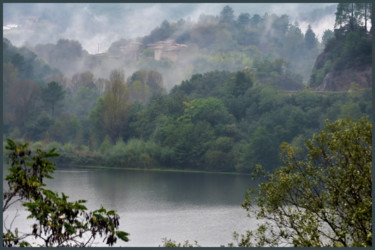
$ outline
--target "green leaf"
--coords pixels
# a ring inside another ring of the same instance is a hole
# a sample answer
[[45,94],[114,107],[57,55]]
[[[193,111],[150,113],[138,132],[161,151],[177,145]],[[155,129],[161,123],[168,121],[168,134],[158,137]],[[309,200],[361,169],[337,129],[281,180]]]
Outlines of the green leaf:
[[128,240],[130,239],[126,236],[129,236],[129,233],[122,231],[116,231],[116,233],[117,237],[118,237],[122,240],[126,242],[130,241]]
[[113,215],[113,216],[116,215],[116,212],[113,210],[111,210],[107,212],[107,215],[110,215],[108,216]]
[[102,205],[101,208],[93,212],[96,213],[105,213],[106,211],[106,210]]
[[8,138],[7,137],[7,142],[8,144],[5,148],[8,150],[15,150],[16,148],[16,143],[12,140]]
[[77,233],[76,232],[76,231],[72,225],[68,223],[64,223],[64,225],[66,229],[67,232],[71,234]]

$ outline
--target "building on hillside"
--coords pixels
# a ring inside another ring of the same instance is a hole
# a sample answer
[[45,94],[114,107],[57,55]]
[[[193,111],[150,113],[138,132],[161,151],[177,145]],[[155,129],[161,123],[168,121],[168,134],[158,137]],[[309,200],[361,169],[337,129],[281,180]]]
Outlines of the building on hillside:
[[126,58],[127,61],[138,61],[139,57],[140,58],[142,43],[134,41],[131,41],[119,47],[120,50],[122,54],[122,57]]
[[170,39],[168,40],[160,41],[156,43],[148,44],[147,47],[152,50],[154,51],[154,58],[157,62],[163,58],[167,58],[173,62],[176,62],[179,58],[179,56],[180,52],[184,50],[188,46],[185,44],[179,44],[175,42],[175,40]]

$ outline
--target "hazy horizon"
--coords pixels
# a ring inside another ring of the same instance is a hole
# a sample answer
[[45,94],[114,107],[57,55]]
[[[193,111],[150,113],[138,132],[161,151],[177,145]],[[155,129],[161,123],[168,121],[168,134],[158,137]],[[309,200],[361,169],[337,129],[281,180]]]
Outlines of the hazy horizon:
[[303,33],[310,23],[319,40],[325,30],[334,28],[335,15],[324,15],[320,18],[311,22],[303,21],[304,13],[310,13],[315,10],[328,8],[337,4],[333,3],[319,3],[303,4],[275,3],[271,4],[259,3],[173,3],[169,4],[165,3],[26,3],[5,3],[3,7],[3,36],[11,41],[14,45],[19,47],[25,45],[34,46],[38,44],[56,43],[59,39],[67,39],[79,41],[84,49],[91,54],[101,53],[106,51],[112,43],[121,39],[133,39],[147,35],[165,20],[172,22],[182,19],[189,20],[196,22],[201,14],[218,16],[225,5],[229,5],[234,11],[234,16],[244,13],[264,15],[265,13],[281,15],[285,14],[289,16],[291,23],[298,22]]

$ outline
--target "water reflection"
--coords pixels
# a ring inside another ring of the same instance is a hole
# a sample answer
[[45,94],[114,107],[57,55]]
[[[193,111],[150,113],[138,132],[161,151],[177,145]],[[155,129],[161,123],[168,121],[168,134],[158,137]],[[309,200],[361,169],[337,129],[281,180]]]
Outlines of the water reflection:
[[91,169],[78,171],[65,168],[56,171],[53,180],[47,180],[47,187],[58,192],[63,192],[69,196],[69,200],[86,199],[88,209],[97,209],[102,205],[107,208],[117,210],[121,218],[121,229],[131,233],[131,242],[122,244],[122,246],[157,246],[162,244],[162,238],[166,237],[182,242],[186,240],[197,240],[201,246],[217,246],[231,242],[233,231],[244,232],[252,223],[246,217],[246,212],[241,207],[246,191],[253,183],[250,176],[188,173],[163,172]]
[[116,209],[133,210],[164,209],[166,208],[165,203],[170,204],[166,207],[174,206],[179,207],[185,204],[202,206],[231,205],[236,205],[240,206],[244,198],[247,188],[254,184],[249,176],[187,173],[179,173],[123,170],[94,170],[85,172],[77,171],[57,170],[52,181],[47,182],[48,187],[61,192],[62,191],[74,198],[83,198],[78,196],[78,193],[89,200],[94,199],[96,203],[103,202],[103,205],[107,204],[116,206]]

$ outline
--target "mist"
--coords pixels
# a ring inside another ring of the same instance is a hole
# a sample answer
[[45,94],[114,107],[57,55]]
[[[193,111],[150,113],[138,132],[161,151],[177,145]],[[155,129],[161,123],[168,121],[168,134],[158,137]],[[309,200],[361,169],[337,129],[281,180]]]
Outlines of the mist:
[[[144,36],[165,20],[172,22],[181,19],[189,20],[196,22],[201,14],[210,15],[217,15],[227,3],[207,4],[195,4],[191,3],[177,4],[147,4],[143,3],[117,4],[106,3],[100,4],[92,4],[50,3],[46,4],[36,3],[32,4],[6,3],[3,10],[3,35],[17,46],[29,45],[34,46],[41,43],[55,43],[60,39],[70,39],[79,41],[85,50],[92,54],[105,52],[112,43],[122,38],[129,39]],[[336,4],[230,4],[236,16],[242,13],[257,14],[262,15],[266,13],[280,15],[285,14],[289,16],[291,20],[299,21],[304,32],[307,27],[307,23],[301,21],[297,13],[309,12],[331,6]],[[310,23],[316,33],[320,38],[325,28],[332,28],[334,23],[334,17],[330,16]]]
[[[168,4],[162,3],[149,4],[143,3],[120,4],[108,3],[91,4],[81,3],[74,4],[68,3],[52,3],[44,4],[38,3],[32,4],[8,3],[4,6],[3,25],[3,35],[14,45],[18,47],[25,46],[29,48],[50,65],[63,73],[66,77],[70,78],[79,73],[90,71],[98,78],[107,78],[113,69],[123,69],[127,78],[139,69],[156,70],[162,74],[165,88],[169,90],[182,81],[190,78],[192,74],[215,70],[225,70],[234,71],[250,65],[254,60],[261,60],[256,51],[250,53],[252,58],[246,65],[241,64],[226,64],[212,66],[204,51],[208,48],[189,47],[172,67],[166,68],[160,63],[132,62],[116,57],[116,53],[110,53],[110,49],[117,43],[121,44],[125,41],[140,41],[146,37],[154,30],[161,27],[164,20],[173,25],[182,20],[186,23],[180,26],[171,36],[164,39],[175,39],[200,21],[201,16],[216,18],[227,4],[232,8],[235,19],[242,13],[248,13],[252,16],[257,15],[262,16],[275,14],[278,16],[287,15],[290,24],[296,24],[304,34],[310,24],[319,41],[325,30],[334,28],[336,4],[267,4],[261,3],[257,4],[199,3]],[[64,39],[66,46],[74,46],[76,52],[70,55],[69,60],[60,49],[61,39]],[[221,46],[226,46],[225,41],[231,41],[230,34],[224,33],[220,34],[223,41]],[[296,69],[298,74],[302,74],[307,81],[309,71]],[[198,57],[203,67],[195,66]],[[270,27],[266,28],[266,32],[274,32]],[[65,58],[56,58],[56,54]],[[208,40],[202,45],[209,44]],[[51,53],[51,48],[56,51]],[[99,59],[100,63],[96,63]]]

